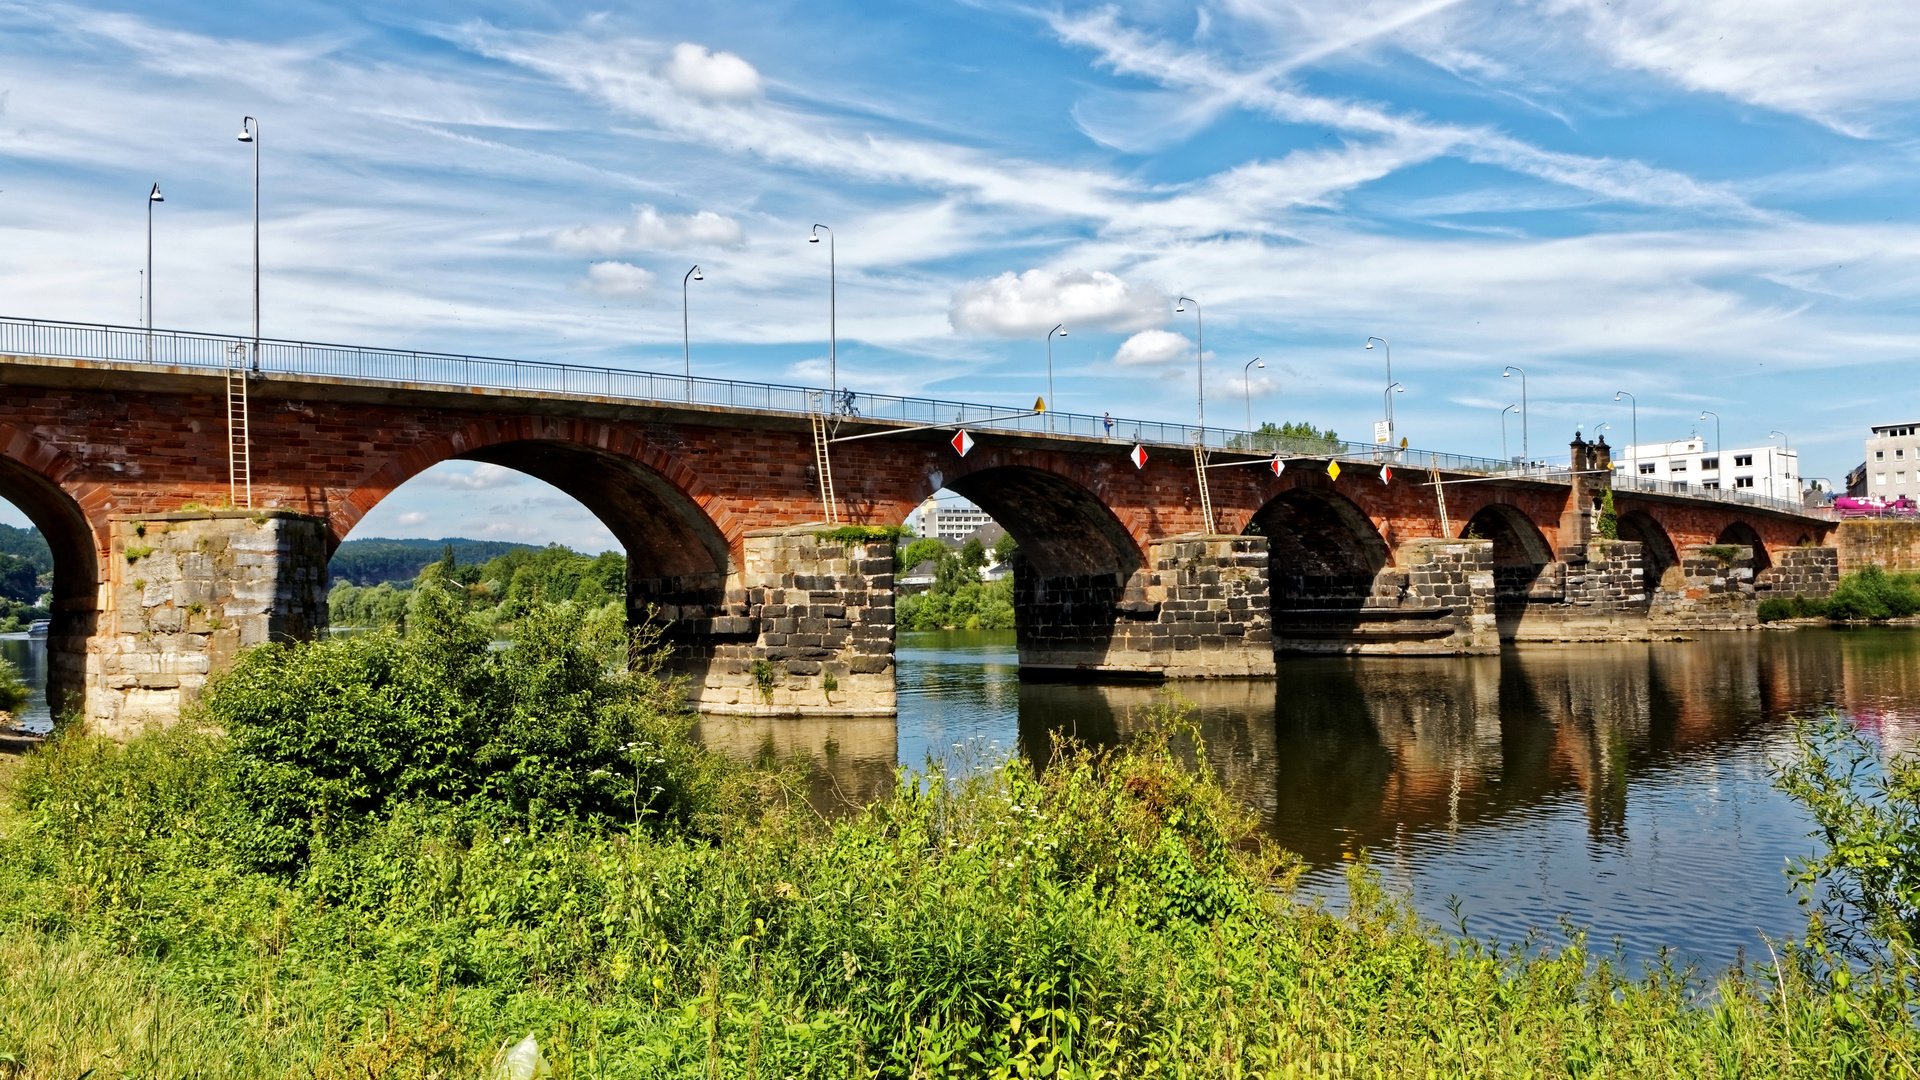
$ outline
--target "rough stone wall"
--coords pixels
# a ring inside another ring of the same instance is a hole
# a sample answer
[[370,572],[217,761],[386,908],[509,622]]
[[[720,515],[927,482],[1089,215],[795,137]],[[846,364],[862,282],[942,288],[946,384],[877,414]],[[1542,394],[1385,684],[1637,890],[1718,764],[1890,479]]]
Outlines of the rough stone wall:
[[1680,550],[1679,564],[1668,569],[1660,586],[1653,592],[1648,621],[1651,632],[1669,631],[1747,629],[1758,626],[1753,550],[1749,547],[1732,545],[1690,545]]
[[893,540],[879,539],[848,543],[822,538],[820,525],[747,533],[739,587],[727,590],[744,610],[712,617],[704,628],[696,622],[678,632],[690,636],[707,631],[705,645],[674,656],[674,669],[688,673],[691,702],[703,713],[773,716],[888,715],[895,713]]
[[1267,677],[1274,673],[1266,538],[1256,536],[1188,535],[1149,544],[1150,563],[1123,584],[1115,576],[1043,577],[1023,558],[1016,556],[1014,570],[1018,646],[1022,668],[1174,678]]
[[1311,598],[1293,600],[1286,610],[1276,611],[1274,635],[1278,652],[1378,655],[1454,655],[1498,652],[1499,637],[1495,612],[1495,573],[1492,540],[1424,539],[1401,544],[1394,564],[1379,571],[1364,598],[1332,597],[1324,607],[1311,607]]
[[1849,520],[1840,523],[1833,538],[1838,554],[1838,570],[1844,573],[1854,572],[1868,566],[1878,566],[1889,572],[1920,572],[1920,520]]
[[1839,579],[1840,554],[1837,549],[1829,547],[1794,547],[1775,552],[1773,567],[1762,576],[1760,587],[1771,596],[1825,597],[1831,594]]
[[1539,595],[1515,618],[1502,624],[1502,637],[1520,643],[1623,640],[1645,640],[1648,636],[1648,597],[1642,546],[1639,542],[1592,539],[1584,552],[1565,552],[1565,562],[1555,563],[1564,586],[1559,596]]
[[114,736],[128,736],[149,725],[172,723],[213,674],[229,665],[241,649],[260,643],[308,638],[326,627],[327,546],[323,521],[285,512],[216,511],[114,519],[105,615],[89,649],[85,714],[89,729]]

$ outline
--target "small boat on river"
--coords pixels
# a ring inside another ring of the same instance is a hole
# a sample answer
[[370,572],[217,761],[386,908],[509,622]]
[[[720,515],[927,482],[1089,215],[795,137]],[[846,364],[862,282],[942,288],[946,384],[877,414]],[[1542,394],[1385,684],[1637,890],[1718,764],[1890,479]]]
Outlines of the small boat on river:
[[27,630],[29,637],[36,638],[44,638],[48,636],[50,628],[50,619],[39,619],[29,623]]

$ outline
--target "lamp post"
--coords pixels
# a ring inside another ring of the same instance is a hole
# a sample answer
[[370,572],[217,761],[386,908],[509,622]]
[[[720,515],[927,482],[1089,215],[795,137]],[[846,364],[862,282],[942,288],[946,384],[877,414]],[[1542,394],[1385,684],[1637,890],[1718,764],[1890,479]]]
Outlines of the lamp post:
[[1177,299],[1176,313],[1182,313],[1187,309],[1182,305],[1193,304],[1196,319],[1197,403],[1198,407],[1199,441],[1204,445],[1204,358],[1203,319],[1200,305],[1193,299],[1182,296]]
[[1405,387],[1401,382],[1393,382],[1387,386],[1383,392],[1383,407],[1388,416],[1389,434],[1388,451],[1390,456],[1394,448],[1392,440],[1393,426],[1391,418],[1392,414],[1392,394],[1397,393],[1404,393]]
[[[1386,374],[1389,390],[1394,383],[1391,373],[1391,366],[1390,343],[1385,338],[1374,336],[1369,336],[1364,345],[1365,350],[1372,350],[1374,341],[1379,341],[1383,347],[1386,364]],[[1385,419],[1388,426],[1388,444],[1392,445],[1392,436],[1394,428],[1391,399],[1389,394],[1386,399]]]
[[822,229],[827,233],[829,244],[830,282],[830,366],[829,391],[830,397],[838,393],[837,368],[837,275],[834,234],[832,228],[819,224],[814,224],[809,242],[817,243]]
[[[1777,436],[1782,440],[1782,449],[1781,453],[1783,467],[1790,467],[1789,463],[1783,459],[1791,452],[1790,441],[1785,433],[1781,431],[1775,430],[1768,433],[1769,440]],[[1770,466],[1768,470],[1769,486],[1769,494],[1772,495],[1772,476],[1774,471]],[[1789,480],[1796,479],[1789,473],[1782,478]]]
[[1250,393],[1250,372],[1255,366],[1264,370],[1266,366],[1260,357],[1256,357],[1243,367],[1243,384],[1247,415],[1246,419],[1248,432],[1252,433],[1253,429],[1251,418]]
[[1716,437],[1714,441],[1715,449],[1725,452],[1721,436],[1721,420],[1719,414],[1711,410],[1702,410],[1698,419],[1703,421],[1712,415],[1716,425]]
[[1068,336],[1063,324],[1057,324],[1048,334],[1046,340],[1047,370],[1047,398],[1046,427],[1048,431],[1054,430],[1053,413],[1058,408],[1054,393],[1053,367],[1051,357],[1051,341],[1056,335],[1061,337]]
[[1508,404],[1501,412],[1502,446],[1502,461],[1511,465],[1511,459],[1508,452],[1507,425],[1506,420],[1508,413],[1518,411],[1520,407],[1518,404]]
[[144,298],[145,304],[144,321],[147,332],[146,337],[146,357],[149,362],[153,360],[152,337],[153,322],[152,307],[153,279],[153,208],[156,203],[164,202],[164,198],[156,181],[152,186],[147,203],[147,225],[146,268],[144,278]]
[[257,373],[260,364],[260,149],[262,141],[260,123],[256,118],[245,116],[237,141],[253,144],[253,261],[254,265],[253,282],[253,335],[251,366]]
[[1527,393],[1527,376],[1523,369],[1512,365],[1506,365],[1503,369],[1502,378],[1508,378],[1516,372],[1521,376],[1522,398],[1520,413],[1522,418],[1523,436],[1523,458],[1530,460],[1530,450]]
[[693,398],[693,387],[690,360],[690,335],[688,311],[688,281],[693,280],[704,280],[700,267],[696,264],[683,277],[683,362],[686,385],[687,400],[691,402]]
[[1637,398],[1632,394],[1623,390],[1616,392],[1613,399],[1616,403],[1624,396],[1630,401],[1632,420],[1632,445],[1630,451],[1630,465],[1632,477],[1632,485],[1637,488],[1638,484],[1637,456],[1639,447],[1637,432]]

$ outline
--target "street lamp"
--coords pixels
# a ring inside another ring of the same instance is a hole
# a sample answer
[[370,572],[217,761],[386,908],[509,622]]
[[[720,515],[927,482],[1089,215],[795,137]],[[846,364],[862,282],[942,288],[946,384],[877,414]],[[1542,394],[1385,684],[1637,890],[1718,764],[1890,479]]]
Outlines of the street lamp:
[[[1785,460],[1786,456],[1791,453],[1790,441],[1784,432],[1776,430],[1768,433],[1769,440],[1777,436],[1782,440],[1782,449],[1781,454],[1783,467],[1790,468],[1790,464]],[[1770,466],[1768,470],[1769,486],[1769,494],[1772,495],[1772,478],[1773,470]],[[1788,472],[1783,478],[1789,480],[1796,479]]]
[[1388,445],[1390,452],[1393,447],[1392,440],[1393,426],[1391,418],[1392,414],[1392,394],[1397,393],[1404,393],[1405,387],[1401,382],[1393,382],[1386,387],[1383,393],[1384,408],[1389,418],[1388,425],[1389,440]]
[[1721,420],[1719,414],[1711,410],[1702,410],[1699,420],[1704,421],[1709,415],[1714,418],[1716,426],[1716,437],[1714,441],[1714,447],[1724,453],[1724,448],[1721,436]]
[[145,297],[146,357],[149,362],[153,360],[152,339],[153,320],[152,307],[153,281],[153,208],[156,203],[164,202],[164,198],[156,181],[152,186],[147,204],[147,240],[145,282]]
[[1632,445],[1630,449],[1630,467],[1632,471],[1632,486],[1637,488],[1638,484],[1637,456],[1639,447],[1637,432],[1637,398],[1632,394],[1623,390],[1615,393],[1613,400],[1617,403],[1623,396],[1629,400],[1632,412]]
[[829,393],[831,397],[838,392],[837,369],[837,276],[834,235],[832,228],[819,224],[814,224],[809,242],[818,243],[820,233],[823,229],[827,233],[829,244],[830,274],[830,364]]
[[1068,336],[1063,324],[1059,324],[1049,331],[1046,340],[1047,370],[1048,377],[1047,388],[1047,400],[1046,427],[1049,432],[1054,429],[1053,415],[1057,408],[1054,392],[1053,367],[1051,357],[1051,342],[1054,336]]
[[1506,418],[1509,412],[1519,411],[1519,404],[1509,404],[1502,409],[1501,414],[1502,440],[1502,461],[1511,465],[1508,449],[1507,428]]
[[1244,392],[1247,412],[1247,430],[1252,433],[1253,429],[1251,418],[1250,393],[1250,372],[1255,366],[1263,370],[1267,367],[1260,357],[1256,357],[1243,367]]
[[704,280],[700,267],[696,264],[683,277],[683,361],[686,383],[687,400],[691,402],[693,398],[693,387],[690,362],[690,334],[688,316],[688,281],[693,280]]
[[1523,430],[1523,457],[1530,460],[1530,450],[1527,400],[1527,377],[1525,371],[1513,365],[1506,365],[1503,369],[1502,378],[1508,378],[1514,373],[1520,373],[1522,390],[1521,414]]
[[261,134],[260,121],[247,115],[243,120],[241,130],[238,135],[238,141],[252,144],[254,152],[253,189],[253,340],[251,366],[257,373],[260,365],[260,159]]
[[1176,313],[1182,313],[1187,309],[1181,305],[1192,304],[1196,315],[1196,341],[1197,395],[1199,432],[1199,440],[1204,445],[1204,352],[1202,311],[1198,302],[1190,298],[1182,296],[1177,299]]
[[[1390,389],[1392,385],[1390,345],[1385,338],[1374,336],[1369,336],[1364,345],[1365,350],[1372,350],[1374,341],[1379,341],[1383,347],[1386,364],[1386,376]],[[1385,420],[1388,426],[1388,443],[1392,444],[1392,435],[1394,428],[1391,399],[1388,395],[1387,400]]]

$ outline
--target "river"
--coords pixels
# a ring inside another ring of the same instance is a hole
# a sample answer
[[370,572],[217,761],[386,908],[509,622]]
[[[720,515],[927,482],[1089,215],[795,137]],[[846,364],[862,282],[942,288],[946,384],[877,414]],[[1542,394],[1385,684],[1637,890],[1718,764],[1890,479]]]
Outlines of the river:
[[1807,629],[1705,636],[1690,642],[1531,647],[1492,657],[1439,659],[1282,658],[1278,679],[1155,686],[1021,681],[1011,632],[901,634],[898,647],[900,716],[893,720],[840,720],[800,726],[791,721],[708,719],[702,736],[734,751],[802,752],[822,761],[816,798],[856,802],[886,788],[896,763],[918,768],[935,759],[975,768],[1013,751],[1035,758],[1056,729],[1102,744],[1125,737],[1164,694],[1188,704],[1207,744],[1209,763],[1228,789],[1254,809],[1267,836],[1305,858],[1305,887],[1338,903],[1347,866],[1361,854],[1425,915],[1453,927],[1452,899],[1472,935],[1517,944],[1536,931],[1550,943],[1569,926],[1587,930],[1590,943],[1642,962],[1667,949],[1709,971],[1765,953],[1765,941],[1801,933],[1805,922],[1783,870],[1813,850],[1807,815],[1770,785],[1768,768],[1788,747],[1791,717],[1836,709],[1906,748],[1920,735],[1920,632]]

